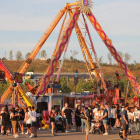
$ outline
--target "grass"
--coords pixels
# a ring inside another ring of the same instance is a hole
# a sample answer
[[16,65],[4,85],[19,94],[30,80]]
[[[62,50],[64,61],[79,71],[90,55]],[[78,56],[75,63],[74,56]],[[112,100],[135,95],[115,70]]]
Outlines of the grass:
[[[62,70],[63,73],[74,73],[77,68],[78,70],[78,72],[81,73],[87,72],[87,70],[86,66],[84,62],[71,62],[65,61],[67,62],[64,62]],[[101,65],[102,73],[103,71],[104,76],[110,76],[115,78],[115,74],[114,74],[116,70],[118,71],[121,77],[121,79],[122,77],[125,81],[126,77],[124,73],[119,66],[115,65],[117,66],[111,65]],[[29,67],[28,67],[27,71],[32,70],[36,73],[43,73],[48,66],[48,62],[47,64],[46,61],[37,60],[33,60]],[[4,61],[3,61],[7,67],[11,72],[17,72],[18,70],[21,66],[24,61],[25,60],[6,60]],[[136,74],[133,76],[139,76],[139,70],[131,70],[132,74]],[[58,69],[59,67],[60,62],[57,66]]]

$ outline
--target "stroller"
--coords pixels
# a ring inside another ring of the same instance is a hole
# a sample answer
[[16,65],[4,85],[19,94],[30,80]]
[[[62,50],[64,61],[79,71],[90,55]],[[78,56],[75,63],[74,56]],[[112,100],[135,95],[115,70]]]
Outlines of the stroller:
[[91,133],[95,134],[97,131],[99,134],[103,131],[104,133],[104,127],[102,122],[98,120],[91,122],[94,123],[93,128],[93,132]]
[[58,130],[59,131],[65,132],[64,124],[63,121],[62,117],[59,117],[57,121],[56,119],[55,126],[56,126],[55,129],[56,134]]

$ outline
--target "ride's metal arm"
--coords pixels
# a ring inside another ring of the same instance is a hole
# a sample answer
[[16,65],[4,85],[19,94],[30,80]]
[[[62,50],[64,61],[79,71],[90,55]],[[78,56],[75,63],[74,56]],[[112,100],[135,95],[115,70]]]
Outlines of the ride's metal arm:
[[[61,39],[62,37],[65,33],[66,28],[68,23],[70,19],[65,23],[66,17],[65,17],[61,27],[60,31],[56,45],[56,46],[51,57],[51,59],[52,61],[55,56],[56,54],[56,52],[58,49],[61,42]],[[43,83],[44,78],[49,69],[49,67],[51,63],[51,60],[49,64],[45,71],[40,80],[40,83]],[[38,91],[40,87],[40,85],[37,89],[35,94],[37,94]]]
[[96,67],[95,63],[94,63],[88,48],[84,38],[77,23],[76,22],[75,28],[77,35],[78,36],[79,36],[84,48],[85,52],[87,56],[92,69],[95,74],[95,76],[97,79],[97,81],[99,81],[99,77],[100,78],[98,70],[97,71]]
[[106,92],[107,90],[106,85],[103,75],[100,65],[100,63],[98,61],[97,55],[95,50],[91,36],[89,30],[87,23],[83,14],[82,14],[85,24],[86,29],[88,34],[91,45],[95,58],[95,60],[98,66],[100,72],[101,78],[103,85],[103,86],[105,90]]
[[63,8],[63,9],[59,11],[59,12],[50,25],[44,33],[43,35],[38,42],[35,47],[25,61],[22,65],[20,69],[17,71],[22,74],[27,70],[27,69],[30,64],[37,54],[45,42],[52,32],[60,20],[64,14],[66,10],[66,7]]
[[90,68],[88,64],[84,50],[84,49],[79,36],[77,32],[77,36],[81,49],[83,55],[86,65],[90,78],[94,88],[94,84],[93,79],[91,73]]
[[0,62],[0,70],[4,71],[5,73],[6,78],[11,82],[13,81],[13,79],[12,81],[13,77],[9,70],[8,69],[4,64],[1,59]]
[[43,83],[41,83],[41,85],[37,93],[37,95],[44,93],[46,91],[46,87],[51,79],[51,77],[53,74],[54,70],[57,65],[58,61],[60,58],[62,53],[63,53],[65,46],[66,45],[68,41],[70,36],[71,36],[72,31],[79,16],[80,12],[78,8],[76,8],[73,14],[72,19],[71,17],[68,23],[65,32],[64,30],[64,34],[61,40],[61,42],[55,56],[51,62],[50,66],[49,67],[48,71],[45,76],[44,79]]
[[[93,85],[94,86],[93,78],[92,78],[90,69],[88,65],[85,53],[82,42],[80,36],[77,31],[76,32],[77,36],[81,49],[83,55],[86,65],[90,78]],[[69,10],[69,15],[72,16],[72,12],[73,14],[72,10]],[[74,29],[76,30],[76,28]],[[77,23],[76,22],[76,24],[77,24]],[[80,29],[79,28],[79,30],[80,30]],[[85,44],[86,44],[86,43],[85,42]]]
[[[30,54],[24,62],[18,71],[18,72],[22,74],[25,73],[25,72],[30,64],[37,54],[43,45],[54,29],[64,14],[67,8],[65,6],[63,9],[59,11],[59,12],[50,25],[43,35],[34,48]],[[2,96],[1,100],[2,104],[11,92],[12,92],[13,88],[10,84],[8,88],[5,92],[4,92]]]
[[134,77],[130,71],[127,67],[127,65],[125,64],[120,56],[113,45],[111,41],[103,30],[99,23],[98,22],[95,17],[92,13],[91,10],[89,14],[86,14],[91,23],[101,38],[103,42],[104,42],[111,54],[114,58],[120,67],[122,69],[129,80],[131,84],[138,94],[139,92],[140,94],[140,85],[139,85]]

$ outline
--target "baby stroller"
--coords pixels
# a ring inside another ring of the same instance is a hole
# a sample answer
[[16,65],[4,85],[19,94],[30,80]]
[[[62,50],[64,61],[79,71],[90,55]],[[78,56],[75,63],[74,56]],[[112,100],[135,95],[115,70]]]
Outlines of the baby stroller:
[[103,126],[101,121],[97,120],[91,123],[94,123],[93,128],[93,132],[91,133],[95,134],[97,132],[100,134],[103,130]]
[[57,119],[55,123],[56,128],[55,126],[55,131],[57,134],[57,130],[58,131],[66,132],[65,131],[64,125],[62,117],[59,117],[58,121]]

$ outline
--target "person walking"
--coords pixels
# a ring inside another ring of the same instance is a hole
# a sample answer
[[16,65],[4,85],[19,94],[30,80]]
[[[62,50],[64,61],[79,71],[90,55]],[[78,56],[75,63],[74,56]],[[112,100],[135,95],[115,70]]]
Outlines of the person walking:
[[92,110],[90,110],[90,106],[89,108],[87,108],[85,112],[86,122],[86,135],[85,140],[88,140],[88,138],[90,126],[91,114]]
[[113,129],[114,126],[116,121],[117,112],[115,106],[116,105],[112,105],[111,112],[111,127],[113,131],[114,127]]
[[73,112],[69,107],[68,105],[64,112],[64,114],[66,117],[66,133],[70,132],[71,131],[72,117],[72,112]]
[[53,110],[50,112],[50,120],[51,126],[52,136],[55,136],[54,132],[55,124],[55,120],[56,114],[55,109],[51,109]]
[[121,138],[124,140],[127,140],[127,136],[128,126],[128,114],[127,113],[128,105],[126,105],[128,104],[124,105],[124,108],[122,114],[122,122],[123,130],[123,134]]
[[18,120],[21,115],[21,114],[18,113],[19,109],[19,106],[15,106],[17,107],[13,108],[12,112],[10,118],[11,116],[12,121],[12,125],[13,129],[14,137],[17,138],[19,137],[18,132]]
[[[4,132],[4,122],[2,116],[3,115],[0,115],[1,123],[1,132],[2,136]],[[0,114],[3,114],[5,109],[5,107],[2,107]]]
[[31,109],[32,113],[32,122],[31,127],[35,138],[36,137],[37,137],[36,124],[37,117],[36,112],[34,107],[33,105]]
[[108,129],[110,133],[111,131],[111,119],[112,115],[111,117],[112,113],[111,115],[111,109],[110,105],[106,104],[106,108],[108,112],[108,121],[107,125],[108,123]]
[[104,105],[100,107],[105,110],[103,112],[103,117],[102,115],[101,120],[103,120],[104,127],[105,129],[105,133],[102,135],[108,135],[108,110],[106,109],[108,106],[107,102],[104,107]]
[[21,115],[19,118],[19,123],[21,131],[21,134],[24,134],[24,120],[25,114],[23,109],[22,108],[19,110],[19,114]]
[[85,114],[86,116],[84,106],[82,106],[81,109],[80,113],[81,115],[81,127],[83,133],[86,129],[86,119]]
[[76,130],[77,132],[80,131],[81,124],[80,111],[80,105],[78,105],[75,112],[75,118],[76,126]]
[[117,112],[116,125],[116,126],[118,129],[121,125],[121,120],[120,122],[121,114],[121,110],[119,106],[119,105],[116,106]]
[[136,131],[137,136],[138,135],[140,131],[139,130],[140,124],[139,126],[140,121],[139,123],[140,115],[140,111],[139,111],[137,106],[135,106],[133,114],[132,119],[134,122],[135,129]]
[[[26,121],[25,120],[27,120],[28,114],[28,108],[29,107],[25,108],[24,113],[25,111],[24,121],[25,125],[26,125]],[[27,131],[25,134],[28,134],[28,128]]]
[[[32,119],[32,113],[30,105],[26,111],[25,116],[25,117],[24,121],[26,122],[26,126],[28,133],[29,137],[28,135],[27,138],[31,138],[34,137],[34,134],[32,133],[30,127],[31,129]],[[27,111],[28,111],[28,112],[27,113]]]
[[7,137],[8,135],[8,131],[10,119],[10,116],[8,110],[5,108],[3,113],[0,114],[1,117],[2,115],[2,125],[3,127],[2,131],[2,135],[4,135],[4,129],[6,132]]
[[66,115],[64,113],[65,109],[68,107],[68,103],[65,103],[64,107],[62,109],[62,113],[61,111],[64,123],[64,127],[66,128]]

